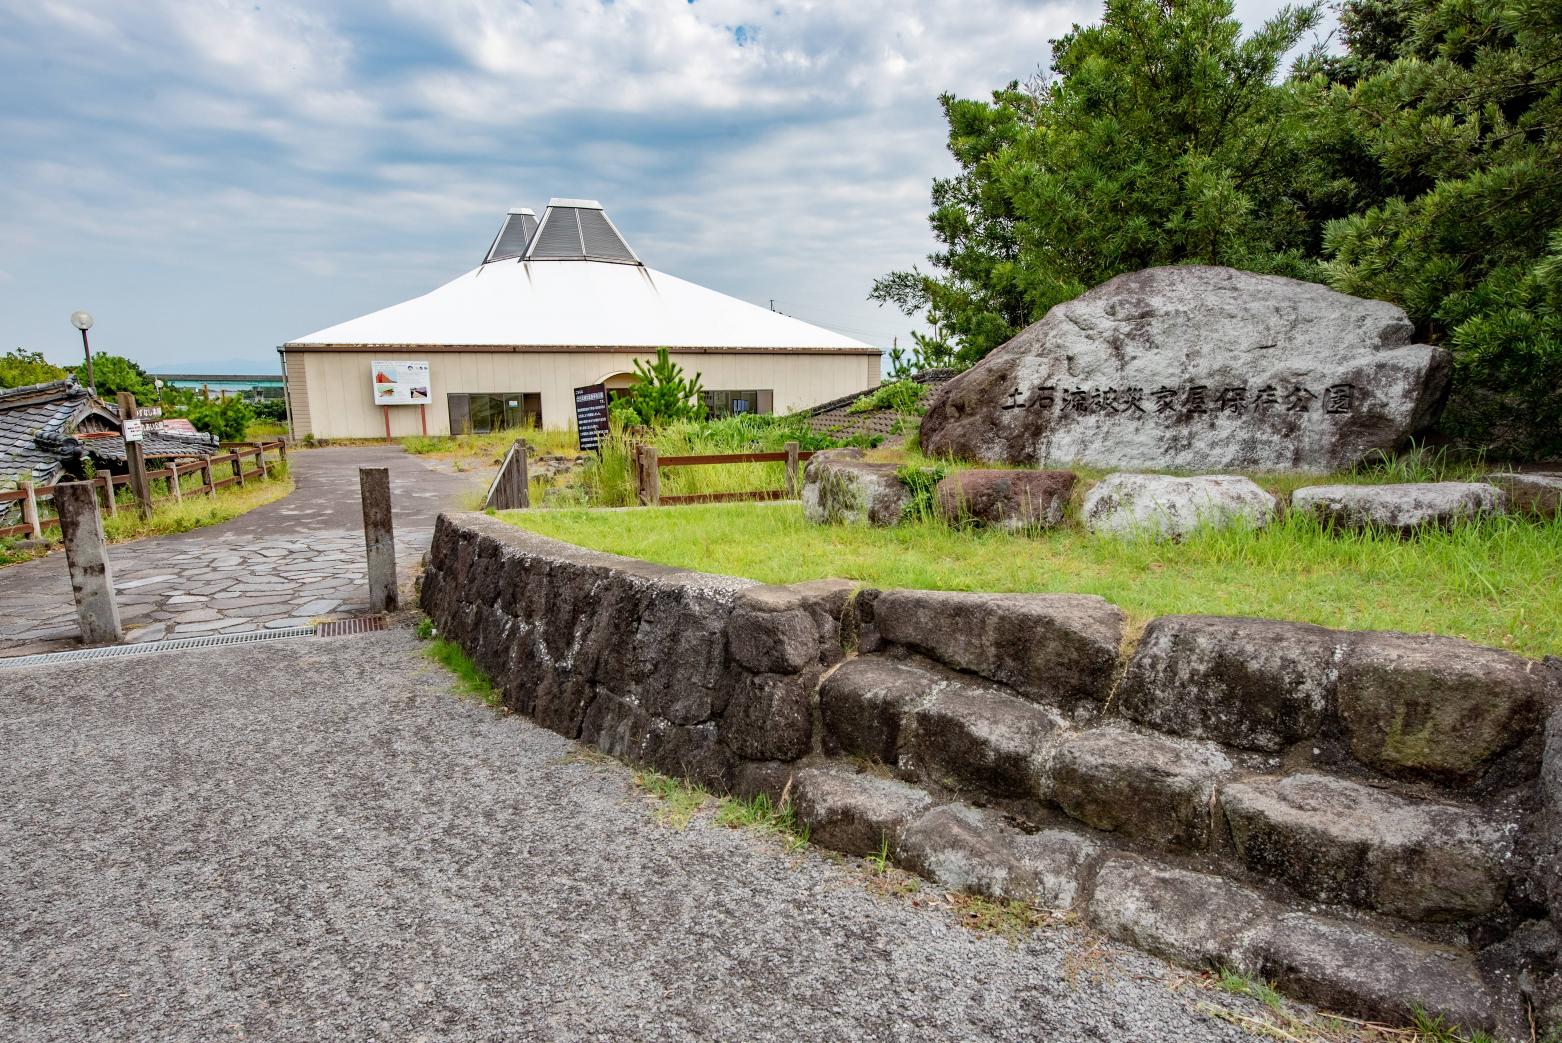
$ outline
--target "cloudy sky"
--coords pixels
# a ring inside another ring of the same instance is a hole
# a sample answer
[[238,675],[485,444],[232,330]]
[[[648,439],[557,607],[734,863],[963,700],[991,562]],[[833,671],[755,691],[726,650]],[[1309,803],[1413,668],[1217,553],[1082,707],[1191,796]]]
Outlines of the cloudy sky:
[[[875,275],[918,262],[933,247],[926,223],[930,179],[951,170],[936,98],[945,89],[974,97],[1046,65],[1049,39],[1100,15],[1101,4],[1074,0],[755,2],[738,0],[392,0],[388,3],[0,0],[0,352],[19,345],[70,362],[80,350],[67,316],[79,307],[94,312],[93,349],[130,355],[150,367],[224,368],[236,358],[274,367],[276,344],[428,290],[478,263],[509,205],[543,206],[551,195],[597,198],[650,266],[882,345],[911,328],[901,316],[864,300]],[[1238,15],[1251,25],[1277,10],[1279,0],[1238,0]]]

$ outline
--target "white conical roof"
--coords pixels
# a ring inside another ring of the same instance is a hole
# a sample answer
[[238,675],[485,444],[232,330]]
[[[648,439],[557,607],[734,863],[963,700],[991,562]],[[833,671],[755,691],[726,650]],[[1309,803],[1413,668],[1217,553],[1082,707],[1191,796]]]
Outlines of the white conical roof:
[[[488,261],[427,294],[288,342],[288,346],[324,345],[378,347],[431,345],[485,347],[513,346],[558,347],[837,349],[848,351],[872,350],[865,343],[645,267],[594,200],[552,200],[539,225],[527,226],[514,211],[489,252],[510,257]],[[529,239],[519,260],[517,238]]]

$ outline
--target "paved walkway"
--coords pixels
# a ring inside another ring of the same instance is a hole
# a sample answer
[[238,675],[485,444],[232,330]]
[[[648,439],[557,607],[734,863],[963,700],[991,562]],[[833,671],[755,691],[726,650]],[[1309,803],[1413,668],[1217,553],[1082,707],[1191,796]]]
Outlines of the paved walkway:
[[[410,573],[428,546],[438,511],[462,505],[477,483],[433,469],[396,447],[372,446],[297,451],[289,455],[296,492],[221,525],[112,546],[109,553],[128,642],[305,625],[316,619],[368,611],[358,472],[360,466],[387,466],[390,470],[399,566]],[[0,570],[0,657],[75,647],[79,634],[63,553]]]
[[707,814],[682,831],[658,823],[622,765],[584,759],[576,744],[457,695],[407,631],[154,653],[115,661],[110,684],[96,662],[0,670],[0,1038],[23,1040],[968,1040],[1245,1043],[1254,1037],[1198,1011],[1219,997],[1158,962],[1058,925],[1015,943],[967,930],[928,892],[911,898],[874,894],[858,861],[784,852],[776,840],[715,825]]

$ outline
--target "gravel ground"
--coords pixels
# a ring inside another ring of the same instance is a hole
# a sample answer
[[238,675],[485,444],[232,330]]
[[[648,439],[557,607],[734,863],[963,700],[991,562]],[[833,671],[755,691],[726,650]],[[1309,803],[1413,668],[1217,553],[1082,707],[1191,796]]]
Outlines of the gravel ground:
[[964,929],[945,911],[870,892],[856,867],[813,852],[787,856],[775,840],[698,819],[682,831],[660,824],[622,766],[567,757],[577,746],[527,722],[453,695],[449,680],[403,632],[151,654],[111,663],[0,670],[0,1035],[7,1039],[561,1039],[1206,1041],[1254,1038],[1193,1008],[1210,993],[1166,987],[1178,973],[1130,950],[1094,943],[1072,928],[1046,929],[1019,945]]

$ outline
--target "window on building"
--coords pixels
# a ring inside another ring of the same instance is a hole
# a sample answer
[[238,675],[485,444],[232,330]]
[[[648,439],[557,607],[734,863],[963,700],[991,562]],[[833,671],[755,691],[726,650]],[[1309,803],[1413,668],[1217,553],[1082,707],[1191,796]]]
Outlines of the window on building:
[[722,417],[747,413],[771,413],[773,409],[773,393],[771,389],[751,390],[706,390],[701,394],[709,416]]
[[494,431],[515,428],[540,428],[542,424],[540,393],[517,393],[454,393],[447,395],[450,420],[450,429],[453,434],[486,434]]

